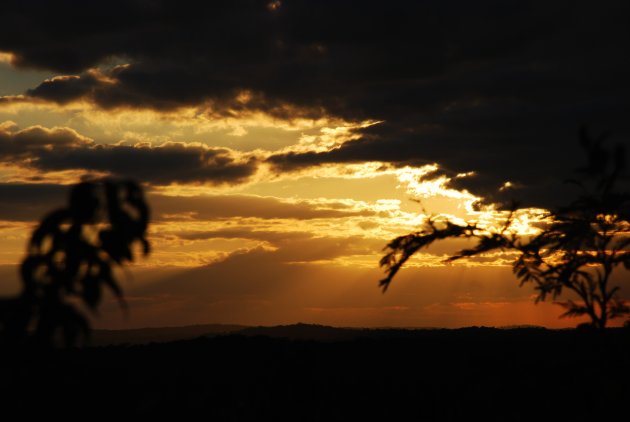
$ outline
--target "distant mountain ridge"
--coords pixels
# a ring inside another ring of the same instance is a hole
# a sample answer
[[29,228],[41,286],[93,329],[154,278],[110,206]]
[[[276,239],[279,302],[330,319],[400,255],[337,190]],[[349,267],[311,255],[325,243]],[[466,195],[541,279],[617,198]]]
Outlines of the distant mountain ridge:
[[273,326],[269,327],[262,326],[245,328],[236,334],[250,336],[264,336],[274,338],[286,338],[294,340],[307,340],[330,341],[348,340],[353,339],[370,330],[365,328],[343,328],[313,324],[297,323],[297,324]]
[[201,337],[213,337],[221,335],[238,335],[250,337],[262,336],[272,338],[280,338],[294,340],[319,341],[329,342],[352,340],[363,337],[368,338],[399,337],[421,336],[429,332],[454,331],[475,333],[505,330],[548,330],[543,327],[537,326],[485,327],[471,327],[451,329],[441,328],[398,328],[394,327],[370,328],[336,327],[315,324],[297,323],[296,324],[272,326],[252,326],[221,324],[211,324],[175,327],[164,327],[121,330],[94,330],[92,338],[91,346],[103,346],[128,344],[132,345],[154,343],[159,343],[191,339]]
[[112,330],[106,330],[102,329],[93,331],[91,343],[92,346],[106,346],[113,345],[158,343],[190,339],[205,336],[213,336],[237,332],[247,328],[247,326],[239,325],[217,324],[198,325],[173,327],[163,327],[132,329]]
[[273,338],[285,338],[295,340],[336,341],[353,339],[373,330],[361,328],[343,328],[313,324],[297,323],[298,324],[271,326],[252,326],[217,324],[211,324],[176,327],[163,327],[116,330],[93,330],[91,346],[106,346],[111,345],[160,343],[174,341],[191,339],[199,337],[213,337],[219,335],[234,334],[252,337],[257,336],[263,336]]

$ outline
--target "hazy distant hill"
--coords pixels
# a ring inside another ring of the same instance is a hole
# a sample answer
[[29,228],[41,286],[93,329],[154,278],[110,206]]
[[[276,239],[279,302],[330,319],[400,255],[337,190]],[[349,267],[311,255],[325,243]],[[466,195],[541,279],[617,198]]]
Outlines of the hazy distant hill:
[[121,330],[93,330],[91,345],[98,346],[130,344],[145,344],[155,342],[166,342],[180,340],[190,339],[203,336],[211,336],[236,332],[246,328],[246,326],[236,325],[213,324],[199,325],[177,327],[170,327],[148,328]]
[[264,336],[272,338],[285,338],[295,340],[306,340],[333,341],[354,339],[369,331],[368,329],[348,328],[341,328],[321,325],[298,323],[298,324],[267,327],[260,326],[258,327],[249,327],[241,330],[237,334],[249,336]]
[[216,324],[175,327],[166,327],[120,330],[94,330],[91,345],[96,346],[103,346],[110,345],[159,343],[191,339],[198,337],[210,337],[222,334],[236,334],[246,336],[263,336],[273,338],[284,338],[294,340],[306,340],[329,341],[349,340],[357,338],[376,334],[379,330],[352,328],[342,328],[320,325],[299,323],[290,325],[249,327],[240,325],[230,325]]
[[442,331],[459,332],[461,336],[473,335],[477,337],[480,333],[501,330],[527,331],[532,330],[547,330],[543,327],[529,326],[521,326],[497,328],[479,327],[470,327],[451,330],[434,328],[349,328],[335,327],[313,324],[298,323],[292,325],[266,326],[253,327],[237,325],[212,324],[177,327],[167,327],[121,330],[97,330],[93,332],[92,346],[100,346],[130,344],[135,345],[151,343],[159,343],[203,337],[211,337],[224,334],[235,334],[251,337],[260,336],[272,338],[296,340],[329,341],[343,341],[361,338],[415,338],[435,335]]

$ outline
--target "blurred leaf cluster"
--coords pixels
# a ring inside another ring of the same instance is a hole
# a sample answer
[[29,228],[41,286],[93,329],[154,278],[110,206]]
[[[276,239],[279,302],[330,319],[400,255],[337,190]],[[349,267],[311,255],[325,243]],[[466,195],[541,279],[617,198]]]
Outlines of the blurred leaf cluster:
[[144,255],[149,254],[149,245],[146,235],[149,219],[149,210],[141,187],[135,181],[106,179],[101,181],[83,182],[72,187],[67,206],[50,212],[33,232],[28,247],[27,255],[21,265],[22,293],[16,298],[3,301],[0,325],[4,341],[14,343],[33,341],[40,345],[52,345],[60,340],[68,346],[75,344],[80,337],[89,338],[89,324],[86,312],[96,312],[103,299],[104,289],[109,289],[124,307],[123,292],[114,272],[115,266],[121,266],[134,259],[134,244],[139,244]]

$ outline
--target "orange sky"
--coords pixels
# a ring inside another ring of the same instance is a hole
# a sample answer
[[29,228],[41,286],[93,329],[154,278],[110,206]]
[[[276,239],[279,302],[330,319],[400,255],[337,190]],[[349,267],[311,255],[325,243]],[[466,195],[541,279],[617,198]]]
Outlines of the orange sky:
[[[534,233],[549,200],[563,196],[545,193],[574,162],[566,152],[581,121],[627,134],[627,118],[613,78],[628,63],[614,54],[624,36],[598,34],[621,26],[588,25],[598,31],[555,19],[566,12],[553,6],[502,15],[456,7],[407,4],[409,14],[382,13],[390,4],[365,5],[364,17],[377,34],[365,33],[364,24],[348,18],[355,13],[336,4],[294,4],[250,2],[247,10],[233,6],[203,12],[201,25],[157,7],[145,13],[139,3],[115,29],[89,26],[70,30],[46,14],[73,21],[74,15],[58,10],[15,10],[10,21],[42,26],[38,31],[18,30],[0,44],[0,295],[18,291],[17,269],[31,230],[46,212],[64,203],[68,186],[87,176],[131,176],[144,184],[152,214],[149,236],[153,253],[119,274],[132,310],[127,320],[110,301],[94,319],[95,326],[115,328],[218,323],[265,325],[301,322],[346,326],[456,327],[478,325],[514,325],[575,326],[575,319],[557,319],[563,309],[550,303],[534,305],[532,285],[519,286],[509,267],[513,256],[499,253],[446,265],[442,260],[468,243],[450,240],[417,254],[398,275],[386,295],[377,286],[384,273],[377,266],[387,241],[417,229],[426,217],[475,222],[487,228],[498,227],[507,215],[491,203],[514,193],[528,202],[514,222],[520,234]],[[575,9],[594,20],[619,19],[614,12]],[[229,23],[239,19],[241,36],[233,38]],[[535,36],[531,35],[532,20],[544,15]]]
[[[475,325],[542,325],[550,327],[574,326],[575,320],[558,319],[561,308],[548,304],[533,305],[531,286],[519,287],[509,268],[510,257],[498,256],[450,265],[441,262],[447,255],[466,245],[465,241],[451,241],[419,254],[405,268],[385,295],[376,286],[383,274],[377,266],[383,246],[392,238],[416,229],[426,215],[438,215],[462,221],[472,219],[491,225],[500,223],[505,214],[490,209],[480,212],[471,209],[472,193],[446,188],[447,178],[424,179],[440,166],[394,168],[376,161],[350,165],[334,165],[280,175],[261,168],[244,183],[218,185],[194,183],[156,184],[148,186],[153,218],[149,233],[154,252],[121,276],[132,311],[126,320],[114,304],[106,305],[93,323],[98,327],[114,328],[212,323],[233,323],[255,325],[287,324],[300,321],[341,326],[411,326],[452,327]],[[39,130],[44,136],[65,135],[72,143],[91,145],[99,142],[81,132],[85,121],[90,119],[91,136],[106,133],[118,140],[111,148],[124,144],[141,148],[157,148],[175,138],[182,148],[202,149],[227,137],[233,155],[248,154],[264,155],[279,150],[316,150],[336,147],[352,138],[347,128],[370,123],[331,121],[274,121],[261,116],[246,116],[203,129],[186,143],[177,137],[179,125],[191,130],[197,122],[201,127],[208,122],[185,111],[161,116],[157,113],[94,110],[91,105],[75,104],[72,114],[65,107],[25,105],[0,108],[5,136],[15,138]],[[63,201],[63,186],[53,199],[21,204],[21,218],[8,219],[0,224],[1,262],[11,278],[11,268],[22,259],[25,243],[37,217]],[[90,170],[43,172],[18,162],[3,162],[0,177],[5,184],[68,184]],[[520,216],[520,227],[525,233],[542,210],[531,209]],[[261,132],[279,134],[283,144],[271,144]],[[52,124],[35,126],[43,114]],[[148,144],[143,139],[159,135],[162,140]],[[10,123],[16,121],[31,121],[33,125]],[[161,121],[157,130],[150,122]],[[235,134],[235,128],[247,128]]]

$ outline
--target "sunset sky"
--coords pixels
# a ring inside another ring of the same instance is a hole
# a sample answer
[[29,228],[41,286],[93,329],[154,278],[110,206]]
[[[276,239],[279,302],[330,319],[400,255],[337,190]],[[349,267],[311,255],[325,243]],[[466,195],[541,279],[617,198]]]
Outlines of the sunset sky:
[[583,161],[577,142],[579,128],[585,124],[594,135],[609,130],[612,142],[629,143],[630,135],[630,3],[623,1],[388,1],[290,0],[160,1],[142,0],[97,2],[8,0],[2,3],[0,40],[0,296],[20,291],[17,270],[32,228],[50,210],[64,205],[69,186],[87,176],[129,176],[144,184],[152,213],[150,236],[153,252],[119,273],[131,311],[126,319],[111,299],[93,320],[95,327],[122,328],[213,323],[266,325],[302,322],[344,326],[445,327],[536,324],[551,327],[575,326],[575,320],[557,318],[562,309],[549,303],[534,305],[532,285],[519,286],[511,271],[511,255],[499,253],[446,265],[441,260],[467,243],[450,241],[422,251],[401,271],[385,295],[377,286],[383,274],[377,263],[388,240],[417,229],[426,216],[476,221],[490,228],[500,225],[506,215],[503,206],[516,198],[524,208],[516,217],[520,233],[533,233],[542,214],[575,192],[561,182]]

